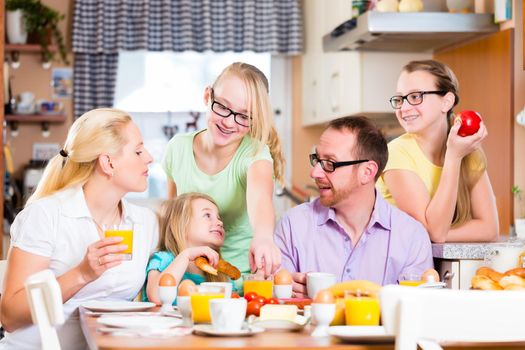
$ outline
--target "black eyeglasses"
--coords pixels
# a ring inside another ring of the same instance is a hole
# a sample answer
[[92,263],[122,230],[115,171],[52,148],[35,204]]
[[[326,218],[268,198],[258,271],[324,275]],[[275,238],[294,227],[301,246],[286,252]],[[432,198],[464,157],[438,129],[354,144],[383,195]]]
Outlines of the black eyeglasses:
[[442,96],[446,94],[446,91],[419,91],[415,92],[412,92],[408,94],[403,96],[399,95],[393,96],[390,99],[391,106],[395,109],[400,109],[403,104],[404,99],[411,105],[420,105],[423,101],[423,96],[427,94],[437,94]]
[[321,168],[326,172],[334,172],[336,168],[346,166],[362,163],[370,161],[368,160],[356,160],[352,161],[334,162],[329,160],[321,159],[318,158],[317,154],[311,154],[309,155],[310,163],[314,168],[319,162],[321,164]]
[[238,113],[234,111],[220,103],[214,100],[213,89],[211,93],[212,101],[211,108],[213,112],[220,116],[224,118],[228,118],[229,116],[233,114],[235,122],[239,125],[246,127],[250,126],[251,117],[241,113]]

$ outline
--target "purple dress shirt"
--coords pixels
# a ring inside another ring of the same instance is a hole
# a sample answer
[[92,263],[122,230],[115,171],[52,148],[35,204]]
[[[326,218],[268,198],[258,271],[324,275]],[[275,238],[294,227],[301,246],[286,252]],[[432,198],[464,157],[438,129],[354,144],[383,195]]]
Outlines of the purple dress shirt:
[[291,272],[327,272],[334,273],[339,281],[362,279],[369,280],[382,285],[398,283],[399,275],[407,273],[420,273],[433,266],[431,243],[427,232],[422,224],[404,212],[389,204],[377,193],[373,212],[369,223],[356,246],[352,248],[351,239],[344,229],[337,221],[334,209],[325,207],[318,200],[302,204],[291,209],[281,218],[276,227],[275,241],[282,254],[282,266]]

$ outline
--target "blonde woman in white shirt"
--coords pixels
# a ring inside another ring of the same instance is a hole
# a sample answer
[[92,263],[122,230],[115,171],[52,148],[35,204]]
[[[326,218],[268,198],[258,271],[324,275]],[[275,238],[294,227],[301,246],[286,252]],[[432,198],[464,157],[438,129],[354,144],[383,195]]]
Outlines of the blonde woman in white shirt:
[[[144,191],[147,187],[148,165],[152,162],[152,158],[145,148],[140,132],[127,113],[114,109],[97,109],[86,113],[73,123],[61,153],[51,159],[35,192],[29,199],[25,208],[16,218],[11,229],[11,247],[8,258],[5,288],[2,292],[1,309],[1,323],[8,333],[0,343],[0,349],[41,349],[38,329],[32,325],[30,311],[23,285],[26,278],[33,273],[50,268],[55,274],[61,288],[66,322],[57,329],[62,349],[83,349],[87,347],[79,325],[77,308],[80,304],[93,299],[131,300],[136,296],[144,282],[146,264],[158,241],[158,229],[155,214],[147,209],[129,204],[123,198],[126,193]],[[103,225],[117,224],[121,222],[132,222],[134,226],[134,239],[132,260],[124,261],[121,252],[127,247],[121,243],[122,238],[104,238]]]

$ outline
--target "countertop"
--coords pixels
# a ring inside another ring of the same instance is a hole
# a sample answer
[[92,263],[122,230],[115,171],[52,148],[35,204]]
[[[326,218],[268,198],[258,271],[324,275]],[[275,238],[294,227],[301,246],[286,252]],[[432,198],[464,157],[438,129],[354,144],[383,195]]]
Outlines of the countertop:
[[503,244],[517,244],[520,242],[525,245],[525,241],[518,241],[514,238],[509,238],[505,236],[497,242],[486,243],[433,243],[432,248],[433,258],[450,259],[484,259],[486,255],[493,251],[497,247]]

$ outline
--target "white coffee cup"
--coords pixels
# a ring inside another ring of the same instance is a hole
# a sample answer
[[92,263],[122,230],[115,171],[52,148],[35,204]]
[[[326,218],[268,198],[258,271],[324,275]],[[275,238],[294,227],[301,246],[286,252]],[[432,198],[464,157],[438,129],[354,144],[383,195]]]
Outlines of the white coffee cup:
[[210,299],[210,313],[212,326],[216,331],[232,332],[241,330],[245,317],[247,305],[247,301],[243,298],[239,298],[235,299]]
[[318,272],[308,272],[307,275],[307,293],[310,298],[314,299],[318,291],[322,289],[328,288],[336,283],[336,278],[335,274],[330,273]]
[[213,287],[215,286],[224,288],[224,298],[231,298],[232,292],[232,286],[233,286],[231,282],[204,282],[199,285],[207,287],[205,286]]

